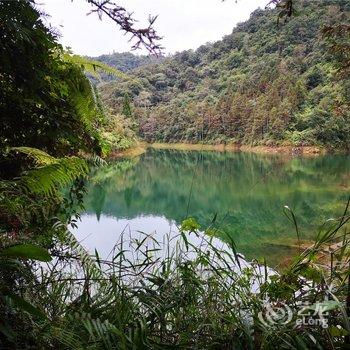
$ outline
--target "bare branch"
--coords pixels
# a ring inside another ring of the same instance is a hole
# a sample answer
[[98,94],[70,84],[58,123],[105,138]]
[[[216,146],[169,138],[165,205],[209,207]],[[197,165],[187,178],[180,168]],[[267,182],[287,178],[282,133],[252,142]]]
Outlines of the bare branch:
[[285,23],[294,13],[295,15],[295,0],[270,0],[266,7],[271,7],[269,6],[274,5],[279,9],[278,18],[277,22],[279,23],[279,19],[283,18]]
[[95,8],[88,14],[97,13],[100,19],[105,15],[115,22],[125,34],[131,34],[130,41],[136,40],[132,47],[133,50],[139,49],[142,46],[146,48],[150,53],[158,56],[162,53],[163,47],[158,43],[162,38],[157,33],[153,26],[158,16],[150,16],[148,20],[148,26],[145,28],[135,28],[136,21],[133,17],[133,13],[129,13],[125,8],[120,6],[109,0],[86,0]]

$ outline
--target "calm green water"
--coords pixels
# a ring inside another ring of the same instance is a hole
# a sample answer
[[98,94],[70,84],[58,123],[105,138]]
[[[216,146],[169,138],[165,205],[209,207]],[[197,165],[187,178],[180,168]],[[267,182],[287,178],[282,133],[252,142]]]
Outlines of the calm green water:
[[317,231],[317,227],[330,217],[340,216],[350,193],[350,158],[346,156],[325,156],[314,158],[294,158],[277,155],[261,155],[246,153],[194,152],[150,149],[138,159],[117,161],[96,171],[92,176],[85,202],[86,211],[82,216],[82,220],[76,233],[79,239],[83,239],[89,249],[95,248],[107,254],[117,237],[124,230],[131,232],[143,231],[149,233],[155,231],[160,234],[177,231],[176,227],[188,215],[196,218],[203,228],[207,227],[217,213],[216,226],[222,233],[217,234],[224,240],[226,234],[233,238],[239,250],[249,259],[259,258],[265,256],[273,266],[294,252],[289,246],[296,243],[296,234],[293,226],[283,213],[284,206],[288,205],[296,215],[303,239],[312,239]]

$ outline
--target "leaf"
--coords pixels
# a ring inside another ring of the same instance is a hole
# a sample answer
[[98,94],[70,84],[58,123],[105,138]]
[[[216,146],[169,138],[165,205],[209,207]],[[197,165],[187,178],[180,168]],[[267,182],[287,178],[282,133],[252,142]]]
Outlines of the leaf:
[[208,228],[205,232],[205,234],[211,237],[212,237],[216,236],[218,231],[216,229]]
[[22,153],[33,159],[35,161],[36,165],[42,166],[43,165],[47,165],[55,163],[56,159],[45,152],[41,150],[35,148],[27,147],[13,147],[9,149],[10,153],[12,151]]
[[319,302],[310,306],[309,309],[312,310],[321,310],[322,312],[326,312],[339,308],[341,308],[343,304],[341,302],[334,300],[326,300],[328,301]]
[[99,267],[101,268],[101,263],[99,255],[97,250],[95,247],[95,251],[96,261]]
[[88,171],[87,163],[82,158],[75,157],[56,158],[54,163],[47,165],[35,168],[27,172],[21,179],[25,187],[31,192],[46,195],[50,195],[56,192],[58,188],[61,188],[73,181],[80,176],[85,176]]
[[330,334],[334,337],[338,337],[345,336],[349,334],[348,331],[340,326],[336,327],[337,326],[331,326],[329,329]]
[[84,71],[89,73],[96,78],[100,78],[100,72],[103,72],[117,78],[128,80],[130,79],[128,75],[119,70],[104,63],[86,58],[78,55],[72,55],[68,52],[64,52],[63,57],[64,61],[73,63],[80,66]]
[[200,229],[200,226],[194,218],[188,218],[184,220],[183,220],[181,224],[181,229],[179,229],[183,232],[184,231],[194,232],[199,229]]
[[322,278],[322,271],[315,267],[310,266],[306,266],[301,269],[300,274],[307,279],[311,280],[317,283],[320,283]]
[[11,293],[6,293],[6,294],[13,302],[18,308],[29,313],[42,319],[46,319],[46,315],[39,309],[31,304],[21,297],[15,294]]
[[180,232],[182,238],[184,241],[186,249],[187,252],[189,248],[189,243],[187,238],[183,231]]
[[8,247],[4,249],[0,252],[0,254],[8,257],[28,259],[31,259],[46,262],[51,261],[52,259],[51,255],[49,254],[47,250],[41,247],[35,245],[29,244],[23,244],[19,245],[16,245]]

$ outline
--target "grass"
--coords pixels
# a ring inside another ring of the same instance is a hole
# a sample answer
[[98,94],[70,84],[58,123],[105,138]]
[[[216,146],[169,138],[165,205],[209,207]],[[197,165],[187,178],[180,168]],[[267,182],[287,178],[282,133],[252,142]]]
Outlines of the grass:
[[[347,342],[350,329],[346,300],[348,293],[348,270],[349,258],[347,224],[349,219],[348,204],[343,216],[325,223],[321,228],[315,243],[296,257],[280,275],[267,267],[264,262],[247,262],[237,253],[234,242],[224,243],[205,234],[193,218],[185,220],[177,237],[166,236],[159,242],[151,235],[140,233],[137,238],[123,231],[108,257],[100,257],[98,252],[88,253],[62,225],[51,252],[53,260],[45,265],[36,263],[31,264],[31,275],[17,291],[21,298],[30,302],[33,309],[11,304],[12,308],[3,308],[2,337],[4,348],[69,349],[311,349],[342,349]],[[308,304],[311,308],[321,302],[327,309],[328,328],[311,325],[296,326],[301,304]],[[325,246],[335,242],[340,243],[337,251],[332,252],[332,268],[317,260],[318,252]],[[284,320],[275,317],[285,306],[291,313],[290,319]],[[14,338],[8,337],[3,330],[5,326],[15,334]],[[277,310],[272,313],[266,303]]]
[[[344,349],[350,346],[350,288],[349,269],[350,259],[348,226],[350,199],[341,217],[326,221],[319,229],[315,242],[297,255],[279,273],[269,268],[265,261],[247,261],[237,252],[235,244],[227,233],[225,243],[213,237],[216,216],[208,228],[201,228],[195,219],[189,217],[184,220],[176,237],[167,235],[160,240],[151,235],[140,232],[138,237],[123,231],[107,256],[100,256],[98,252],[87,252],[67,228],[78,224],[74,203],[82,203],[83,177],[75,182],[69,193],[69,202],[63,202],[65,211],[51,225],[49,203],[59,200],[54,190],[57,186],[58,176],[50,186],[52,190],[43,192],[37,185],[23,194],[23,203],[18,203],[21,186],[17,187],[18,179],[14,182],[2,182],[11,206],[3,204],[1,215],[6,218],[4,209],[11,209],[7,225],[18,230],[9,232],[4,224],[0,234],[0,349],[9,349],[246,349]],[[285,215],[294,224],[298,241],[300,229],[294,213],[286,206]],[[55,161],[41,152],[30,150],[30,154],[45,163]],[[48,168],[50,164],[27,172],[25,176],[45,170],[55,175],[57,169]],[[33,216],[34,208],[38,212],[36,222],[22,215],[28,212]],[[327,321],[326,328],[315,322]],[[323,259],[328,248],[329,259]],[[67,184],[64,175],[60,184]]]

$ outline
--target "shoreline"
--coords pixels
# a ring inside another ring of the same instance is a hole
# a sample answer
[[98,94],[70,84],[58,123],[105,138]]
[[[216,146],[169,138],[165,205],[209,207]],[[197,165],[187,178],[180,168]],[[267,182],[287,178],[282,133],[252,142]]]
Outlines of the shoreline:
[[[158,142],[152,143],[148,143],[140,141],[133,146],[125,150],[116,150],[111,152],[106,158],[107,159],[132,158],[137,157],[146,152],[148,148],[185,151],[203,151],[226,152],[241,152],[259,154],[271,154],[289,156],[293,156],[316,157],[322,155],[334,153],[321,146],[301,146],[287,145],[265,146],[267,145],[252,146],[240,144],[211,144],[189,143],[162,143]],[[343,154],[343,152],[339,152],[339,154]]]
[[111,160],[122,158],[132,158],[137,157],[141,155],[146,152],[146,151],[149,146],[148,144],[140,142],[129,148],[124,150],[120,150],[112,151],[106,158],[106,159]]
[[253,146],[234,144],[218,144],[214,145],[206,144],[175,143],[174,143],[152,143],[147,146],[156,149],[169,149],[189,151],[207,151],[230,152],[246,152],[262,154],[275,154],[294,155],[313,156],[322,155],[327,153],[326,149],[316,146],[294,146],[290,145],[278,146]]

